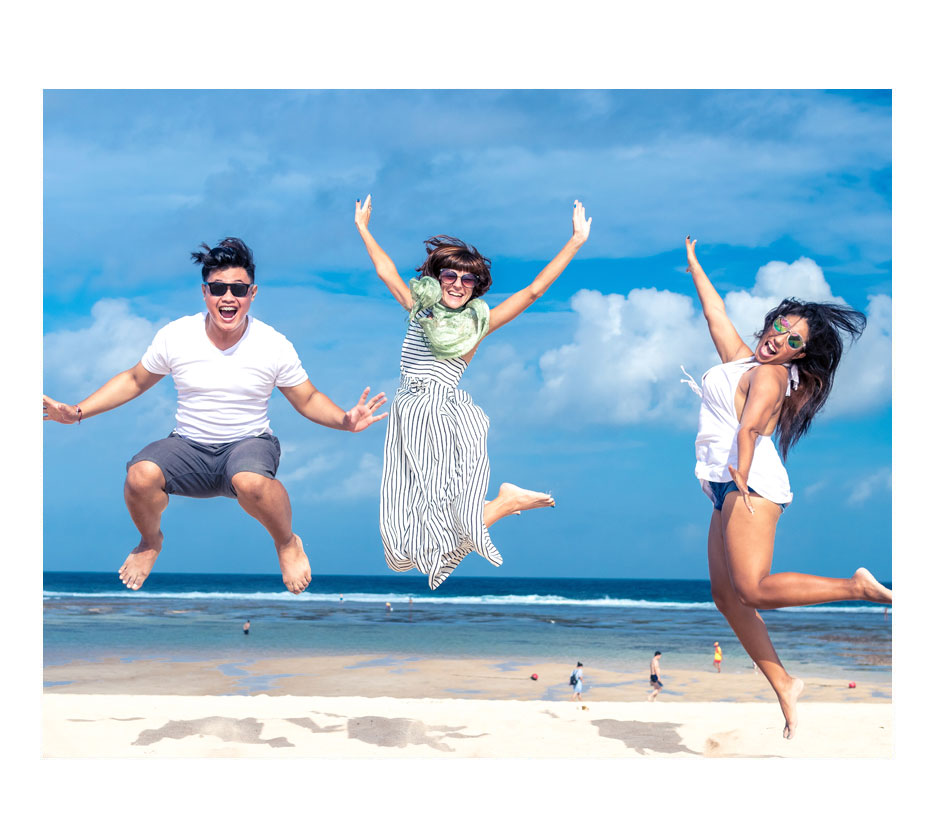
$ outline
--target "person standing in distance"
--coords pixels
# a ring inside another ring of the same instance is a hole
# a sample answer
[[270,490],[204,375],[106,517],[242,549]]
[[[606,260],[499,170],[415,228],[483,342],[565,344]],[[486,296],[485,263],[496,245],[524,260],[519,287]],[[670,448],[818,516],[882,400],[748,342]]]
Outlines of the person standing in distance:
[[660,661],[661,651],[656,651],[650,663],[650,681],[653,691],[647,699],[654,702],[663,685],[660,680]]
[[570,680],[573,686],[572,701],[577,701],[582,702],[582,671],[583,663],[579,661],[576,667],[572,672]]

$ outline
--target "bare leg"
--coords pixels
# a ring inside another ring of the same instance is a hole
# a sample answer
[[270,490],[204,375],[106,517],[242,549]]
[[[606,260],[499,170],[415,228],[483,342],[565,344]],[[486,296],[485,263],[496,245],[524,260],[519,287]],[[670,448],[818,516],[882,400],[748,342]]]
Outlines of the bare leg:
[[[883,586],[864,568],[859,568],[851,578],[830,578],[791,572],[770,574],[775,526],[778,519],[780,507],[756,495],[750,496],[756,514],[750,514],[744,505],[738,492],[727,493],[723,507],[725,549],[733,586],[745,605],[766,610],[784,607],[808,605],[846,600],[863,600],[891,605],[892,592]],[[770,544],[764,548],[766,538]]]
[[237,494],[237,499],[242,508],[264,526],[273,539],[278,556],[284,584],[295,595],[305,590],[311,581],[310,565],[301,540],[291,529],[292,515],[290,502],[285,488],[279,481],[251,472],[238,472],[230,479]]
[[494,523],[502,518],[519,512],[538,508],[553,507],[555,503],[553,498],[548,494],[523,489],[511,483],[502,483],[496,498],[486,503],[484,507],[484,524],[489,528]]
[[[743,604],[733,586],[727,562],[723,531],[724,527],[723,513],[715,510],[711,520],[708,538],[708,560],[712,595],[715,603],[750,656],[763,673],[776,693],[786,721],[783,736],[789,740],[793,737],[797,723],[797,700],[804,686],[803,681],[788,674],[781,663],[768,635],[767,627],[757,611]],[[770,527],[766,511],[760,515],[758,509],[755,516],[766,530],[770,529],[773,538],[778,506]],[[767,530],[763,547],[768,551],[769,562],[771,560],[772,542]]]
[[162,514],[167,506],[169,498],[165,490],[165,481],[161,469],[152,461],[140,461],[129,468],[124,488],[125,501],[131,517],[141,536],[138,546],[132,550],[118,571],[119,578],[129,590],[138,590],[148,576],[162,548],[163,534],[160,527]]

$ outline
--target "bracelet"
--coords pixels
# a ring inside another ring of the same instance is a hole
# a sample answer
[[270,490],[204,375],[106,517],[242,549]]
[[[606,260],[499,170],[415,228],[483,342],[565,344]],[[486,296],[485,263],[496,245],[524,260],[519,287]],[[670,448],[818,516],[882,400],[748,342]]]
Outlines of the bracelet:
[[82,417],[82,411],[80,407],[81,406],[75,405],[75,408],[77,413],[78,419],[76,423],[80,425]]

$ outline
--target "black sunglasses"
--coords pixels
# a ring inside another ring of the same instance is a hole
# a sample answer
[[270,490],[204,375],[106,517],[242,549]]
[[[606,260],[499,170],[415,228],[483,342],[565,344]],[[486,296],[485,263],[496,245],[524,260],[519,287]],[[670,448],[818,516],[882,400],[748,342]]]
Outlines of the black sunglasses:
[[219,297],[226,294],[228,288],[235,297],[240,298],[245,297],[253,285],[237,282],[233,283],[221,282],[216,281],[214,282],[207,282],[203,284],[209,289],[211,296]]

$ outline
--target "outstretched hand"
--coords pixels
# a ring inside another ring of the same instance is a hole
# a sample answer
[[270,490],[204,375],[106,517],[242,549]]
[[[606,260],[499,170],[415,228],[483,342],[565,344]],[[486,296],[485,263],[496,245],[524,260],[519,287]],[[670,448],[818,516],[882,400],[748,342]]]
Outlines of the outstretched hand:
[[43,420],[50,420],[65,424],[73,424],[79,421],[80,417],[75,406],[69,405],[54,400],[43,394]]
[[750,501],[750,491],[746,482],[742,475],[732,465],[728,465],[729,472],[733,481],[736,485],[743,499],[744,504],[750,513],[754,515],[755,511]]
[[367,398],[371,387],[367,387],[354,407],[345,414],[344,427],[347,431],[354,432],[362,431],[374,423],[387,417],[388,411],[377,416],[373,415],[374,411],[387,402],[383,391],[368,401]]
[[371,196],[368,194],[362,205],[360,200],[356,200],[354,222],[359,230],[367,228],[370,216],[372,212],[372,207]]
[[696,239],[692,240],[690,236],[688,235],[685,240],[688,264],[686,272],[691,273],[704,273],[696,257],[695,248],[697,240]]
[[580,201],[575,200],[572,218],[572,227],[573,229],[572,238],[578,241],[581,245],[586,242],[589,237],[592,221],[592,217],[586,218],[584,206]]

